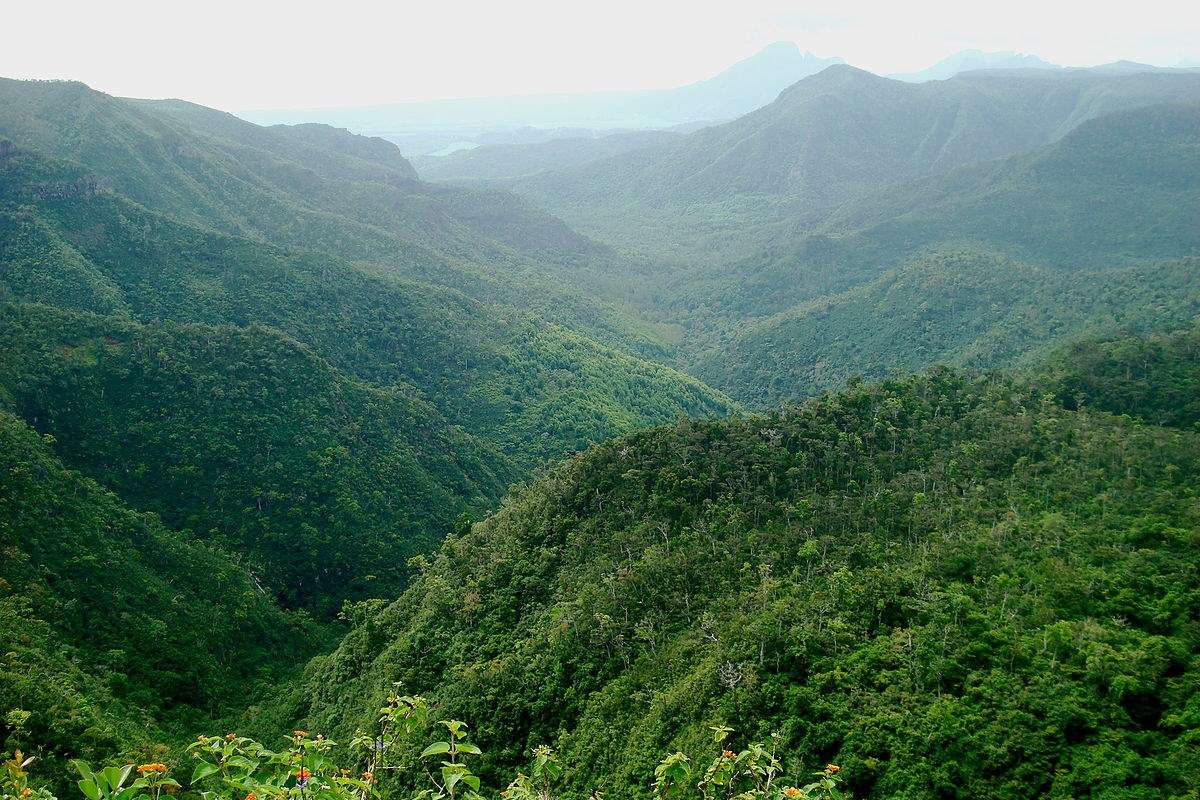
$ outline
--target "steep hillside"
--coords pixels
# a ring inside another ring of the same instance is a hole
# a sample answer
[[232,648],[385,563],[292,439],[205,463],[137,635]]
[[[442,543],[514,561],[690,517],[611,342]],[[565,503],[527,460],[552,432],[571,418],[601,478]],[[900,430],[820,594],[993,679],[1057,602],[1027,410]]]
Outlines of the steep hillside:
[[603,249],[513,194],[483,189],[462,189],[421,183],[392,144],[320,126],[262,128],[222,112],[178,101],[139,101],[110,97],[77,83],[0,80],[0,136],[23,148],[79,165],[106,187],[155,211],[192,226],[291,249],[317,250],[374,271],[451,288],[483,302],[513,305],[627,351],[659,355],[664,345],[659,335],[616,305],[588,298],[563,279],[584,267],[610,270],[612,257]]
[[303,617],[281,613],[255,584],[245,567],[235,558],[166,528],[155,516],[136,512],[95,482],[65,467],[52,451],[53,436],[40,435],[6,411],[0,410],[0,541],[4,554],[0,567],[0,707],[30,712],[27,735],[37,746],[40,776],[66,784],[66,758],[81,756],[110,758],[154,755],[156,744],[181,744],[194,727],[240,711],[269,695],[297,664],[325,646],[328,638]]
[[[1200,101],[1200,74],[1148,73],[1117,74],[1020,70],[966,73],[946,81],[912,84],[883,78],[840,64],[795,84],[770,105],[727,124],[703,129],[680,139],[571,169],[549,172],[515,182],[513,186],[581,230],[618,246],[642,247],[672,263],[683,259],[710,260],[742,253],[748,239],[763,244],[782,230],[770,223],[817,221],[831,207],[896,184],[1032,149],[1058,140],[1083,122],[1105,114],[1170,101]],[[694,238],[697,218],[729,241]]]
[[[444,256],[489,253],[487,243],[471,240],[471,223],[455,215],[440,193],[418,182],[413,168],[391,144],[319,126],[262,128],[224,113],[179,101],[136,101],[110,97],[77,83],[5,81],[0,82],[4,110],[0,117],[0,133],[19,145],[77,162],[137,202],[190,223],[286,245],[332,249],[357,259],[434,260],[435,252]],[[586,250],[590,245],[551,218],[529,212],[523,219],[521,203],[512,203],[508,224],[519,230],[527,222],[531,237],[545,236],[538,228],[557,225],[569,249]]]
[[17,149],[1,160],[0,221],[5,231],[3,285],[18,299],[107,312],[124,312],[141,321],[164,320],[240,326],[257,323],[279,329],[349,375],[381,385],[411,384],[449,420],[498,445],[524,465],[564,454],[638,424],[672,419],[677,413],[721,413],[729,403],[682,373],[622,353],[511,308],[483,304],[457,291],[363,271],[329,255],[276,248],[187,226],[153,213],[99,186],[86,174]]
[[747,402],[763,403],[835,386],[854,373],[876,376],[944,361],[988,368],[1012,363],[1031,351],[1084,332],[1185,323],[1200,308],[1200,226],[1200,106],[1167,105],[1108,115],[1086,123],[1057,142],[1028,154],[955,171],[946,176],[905,185],[841,207],[821,229],[780,237],[770,248],[738,264],[691,273],[677,280],[672,305],[683,313],[702,307],[708,317],[693,314],[691,324],[715,332],[691,364],[696,374]]
[[594,788],[621,797],[652,797],[647,781],[659,753],[679,749],[697,756],[709,748],[709,725],[728,724],[741,742],[779,732],[783,759],[799,773],[828,760],[839,764],[855,798],[1090,796],[1180,797],[1200,779],[1196,698],[1200,689],[1196,549],[1200,436],[1088,412],[1068,412],[1031,385],[1001,377],[973,378],[940,369],[926,376],[853,389],[759,417],[723,422],[682,422],[593,448],[521,492],[500,513],[446,543],[408,593],[378,615],[366,614],[334,654],[315,660],[296,707],[323,730],[346,731],[370,722],[359,710],[363,696],[380,696],[396,680],[439,701],[441,714],[474,721],[490,779],[510,775],[533,744],[552,742],[567,764],[568,798],[585,798]]
[[490,446],[449,425],[436,409],[399,388],[378,388],[347,379],[302,345],[270,329],[164,324],[138,325],[126,320],[60,311],[41,306],[0,307],[0,336],[7,345],[0,359],[0,392],[19,416],[52,437],[63,460],[96,479],[137,509],[154,511],[171,526],[243,555],[258,584],[287,605],[308,607],[327,617],[347,598],[396,595],[405,586],[407,557],[431,548],[461,513],[480,513],[492,506],[519,472]]
[[1024,155],[959,170],[947,175],[897,187],[839,209],[826,223],[828,229],[862,230],[868,243],[877,249],[912,250],[932,242],[970,240],[1029,259],[1066,266],[1101,259],[1115,262],[1186,255],[1200,251],[1200,152],[1200,104],[1157,105],[1110,114],[1085,122],[1057,142]]

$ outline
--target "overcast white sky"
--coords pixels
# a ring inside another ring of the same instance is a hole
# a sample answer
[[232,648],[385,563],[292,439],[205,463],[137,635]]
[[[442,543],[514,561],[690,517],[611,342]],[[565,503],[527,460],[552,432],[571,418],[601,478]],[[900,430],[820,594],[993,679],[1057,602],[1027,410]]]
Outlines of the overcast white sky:
[[1090,0],[992,0],[984,4],[967,0],[816,0],[812,2],[776,2],[772,0],[606,0],[578,3],[567,0],[428,0],[385,3],[336,0],[320,3],[243,0],[188,0],[57,2],[53,0],[6,1],[0,20],[0,76],[27,78],[75,78],[112,94],[145,97],[179,97],[229,110],[344,105],[450,97],[605,89],[670,87],[704,77],[774,41],[791,40],[821,56],[840,56],[852,64],[881,73],[918,69],[954,51],[970,47],[1030,51],[1058,64],[1087,65],[1124,58],[1166,65],[1200,60],[1200,3],[1195,0]]

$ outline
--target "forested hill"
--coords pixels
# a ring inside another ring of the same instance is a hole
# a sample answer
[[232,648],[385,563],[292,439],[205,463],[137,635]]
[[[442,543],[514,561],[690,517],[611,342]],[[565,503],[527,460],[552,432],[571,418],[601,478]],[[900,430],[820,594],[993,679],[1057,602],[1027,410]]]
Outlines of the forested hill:
[[164,526],[155,516],[131,509],[103,486],[65,467],[54,452],[52,435],[39,434],[8,412],[0,410],[0,544],[3,548],[0,581],[0,706],[30,712],[28,732],[38,747],[40,780],[67,786],[67,757],[110,758],[154,754],[156,745],[182,743],[190,731],[269,697],[302,661],[328,645],[328,635],[303,614],[281,612],[236,559]]
[[328,647],[343,601],[395,597],[408,582],[408,558],[432,547],[464,517],[494,509],[509,485],[595,441],[686,415],[726,415],[735,405],[689,376],[642,356],[663,349],[659,333],[618,308],[556,288],[555,271],[595,248],[560,224],[510,198],[422,185],[390,145],[328,129],[264,130],[198,106],[120,101],[75,84],[2,81],[0,87],[0,467],[0,612],[4,614],[0,710],[25,709],[44,776],[65,787],[67,758],[153,758],[230,716],[273,735],[291,719],[263,720],[257,702],[293,678],[300,663]]
[[711,317],[694,321],[697,326],[720,331],[727,320],[736,320],[691,369],[747,403],[767,403],[834,385],[855,374],[876,376],[944,361],[986,368],[1014,364],[1064,339],[1122,328],[1151,328],[1183,324],[1200,312],[1200,189],[1200,105],[1164,105],[1104,116],[1085,123],[1058,142],[1026,154],[955,171],[946,176],[897,187],[843,207],[822,226],[779,237],[771,247],[744,261],[679,278],[677,308],[704,307]]
[[585,298],[560,278],[587,264],[601,269],[610,262],[605,250],[511,193],[437,186],[416,181],[411,166],[390,143],[320,126],[262,128],[219,111],[179,101],[138,101],[112,97],[73,82],[0,80],[0,137],[42,156],[62,159],[98,178],[103,186],[144,206],[191,226],[292,249],[316,251],[368,267],[373,271],[461,291],[482,302],[511,304],[619,348],[656,353],[663,346],[657,335],[611,303]]
[[1138,418],[1152,424],[1200,430],[1200,394],[1195,390],[1200,384],[1200,322],[1191,328],[1171,333],[1151,332],[1138,337],[1118,336],[1075,343],[1063,352],[1062,357],[1052,362],[1044,377],[1053,390],[1069,408],[1090,407]]
[[944,173],[955,168],[1028,151],[1055,142],[1082,123],[1104,115],[1163,103],[1200,101],[1200,73],[1005,70],[962,74],[948,80],[912,84],[881,77],[847,65],[834,65],[789,87],[775,102],[731,122],[695,131],[687,136],[575,167],[549,171],[515,181],[511,186],[581,230],[618,246],[652,252],[668,263],[735,258],[750,243],[765,245],[781,230],[776,224],[799,219],[808,221],[841,203],[899,183]]
[[500,782],[534,743],[555,743],[567,764],[568,798],[585,797],[595,788],[620,797],[650,797],[649,775],[661,751],[705,752],[710,725],[727,724],[750,742],[780,731],[785,760],[799,772],[828,761],[840,764],[857,798],[1093,796],[1181,797],[1200,780],[1200,755],[1194,735],[1200,683],[1200,588],[1193,562],[1197,542],[1200,434],[1090,410],[1137,404],[1138,388],[1163,378],[1174,388],[1194,375],[1194,335],[1095,345],[1087,374],[1100,375],[1081,411],[1068,410],[1038,382],[937,370],[923,376],[860,386],[773,412],[724,422],[682,422],[593,447],[518,494],[501,512],[447,542],[407,593],[377,616],[367,611],[336,652],[314,662],[297,706],[322,730],[349,731],[366,722],[360,699],[383,694],[394,680],[437,699],[445,715],[477,721],[488,776]]
[[407,582],[406,558],[433,547],[459,514],[486,512],[522,472],[492,446],[449,423],[435,408],[402,387],[377,387],[348,378],[298,342],[270,328],[165,323],[144,325],[116,317],[69,312],[38,305],[0,305],[0,336],[7,344],[0,358],[0,395],[22,419],[53,437],[54,448],[64,460],[106,486],[136,508],[157,513],[166,523],[240,556],[246,570],[269,595],[329,618],[347,597],[395,596]]

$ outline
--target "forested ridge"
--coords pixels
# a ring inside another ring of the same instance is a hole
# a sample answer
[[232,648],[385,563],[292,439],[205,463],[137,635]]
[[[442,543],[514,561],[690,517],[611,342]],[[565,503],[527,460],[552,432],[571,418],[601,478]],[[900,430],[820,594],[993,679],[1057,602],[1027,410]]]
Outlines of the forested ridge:
[[1200,282],[1200,80],[1194,73],[1130,69],[984,71],[916,85],[837,65],[799,81],[757,112],[691,132],[635,131],[605,139],[489,148],[445,162],[455,184],[428,183],[391,142],[317,124],[264,127],[190,102],[115,98],[72,81],[0,81],[0,762],[1,800],[159,800],[167,792],[192,800],[479,800],[504,787],[507,800],[816,800],[820,798],[1192,798],[1200,781]]
[[[1192,561],[1197,535],[1195,480],[1200,441],[1194,431],[1145,425],[1098,411],[1068,411],[1033,380],[942,372],[857,388],[768,414],[724,422],[683,422],[594,447],[518,495],[499,514],[446,543],[408,593],[377,616],[365,617],[332,655],[316,659],[297,702],[313,723],[334,731],[364,724],[352,701],[396,682],[439,698],[451,714],[482,721],[476,736],[489,752],[488,769],[505,775],[533,742],[555,741],[574,778],[568,796],[585,796],[596,786],[620,796],[650,796],[643,777],[660,751],[702,752],[709,724],[728,724],[753,740],[781,730],[785,753],[843,765],[849,790],[861,797],[1183,796],[1197,782],[1197,585]],[[1127,392],[1116,379],[1090,401],[1101,409]]]

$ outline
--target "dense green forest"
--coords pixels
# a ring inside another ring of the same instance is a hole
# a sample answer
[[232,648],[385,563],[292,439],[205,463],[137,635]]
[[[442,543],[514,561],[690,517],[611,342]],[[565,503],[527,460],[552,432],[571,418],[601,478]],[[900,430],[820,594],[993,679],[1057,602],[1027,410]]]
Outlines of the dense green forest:
[[248,556],[261,585],[288,605],[336,611],[343,598],[395,595],[405,582],[405,559],[432,546],[461,513],[480,513],[493,505],[519,472],[497,451],[449,423],[434,408],[399,389],[375,387],[345,378],[303,346],[268,328],[162,324],[149,326],[39,306],[0,307],[0,334],[10,346],[0,361],[0,380],[17,414],[54,438],[54,448],[66,462],[97,479],[133,506],[157,513],[166,523]]
[[65,466],[53,451],[54,436],[39,434],[7,411],[0,413],[0,533],[4,559],[0,572],[3,659],[0,663],[0,702],[6,712],[17,707],[31,714],[25,730],[45,762],[42,778],[65,778],[64,756],[124,757],[164,742],[182,743],[190,731],[225,715],[240,714],[253,702],[267,700],[296,666],[331,643],[330,637],[305,614],[282,612],[235,558],[164,526],[157,516],[132,509],[105,487]]
[[[818,798],[1194,798],[1200,778],[1200,226],[1200,75],[1188,71],[1016,70],[905,84],[840,64],[799,81],[760,109],[723,125],[473,150],[443,164],[452,183],[427,183],[391,142],[317,124],[265,127],[186,101],[118,99],[75,82],[0,80],[0,778],[2,800],[77,796],[90,799],[367,800],[371,797],[475,800],[505,786],[508,800],[814,800]],[[137,761],[140,773],[90,769]]]
[[1194,429],[1151,426],[1086,408],[1122,403],[1139,382],[1173,375],[1195,350],[1193,334],[1126,345],[1162,353],[1144,361],[1133,388],[1121,384],[1119,361],[1082,411],[1068,411],[1034,381],[944,371],[867,386],[732,422],[683,422],[594,447],[518,495],[498,515],[446,543],[406,594],[378,615],[364,617],[332,655],[314,660],[299,706],[321,729],[348,730],[365,722],[353,702],[398,682],[438,698],[452,715],[478,720],[488,773],[513,770],[530,744],[554,741],[574,777],[568,796],[585,796],[595,785],[616,796],[651,796],[642,778],[663,749],[702,753],[708,725],[727,724],[753,738],[781,731],[785,753],[842,764],[850,791],[861,797],[1183,796],[1200,778],[1197,652],[1197,473],[1200,439]]

